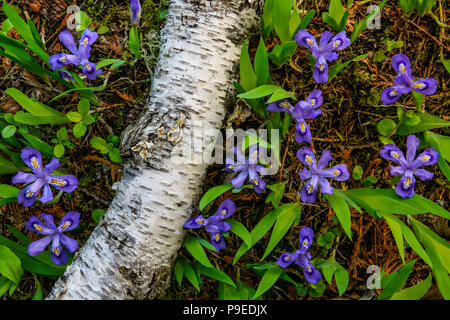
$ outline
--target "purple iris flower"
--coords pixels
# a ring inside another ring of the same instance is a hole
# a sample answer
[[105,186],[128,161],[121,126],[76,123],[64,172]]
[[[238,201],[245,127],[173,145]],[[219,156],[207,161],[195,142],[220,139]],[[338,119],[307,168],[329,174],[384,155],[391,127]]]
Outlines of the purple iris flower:
[[54,55],[49,58],[49,62],[51,66],[52,70],[57,70],[69,64],[80,66],[82,66],[82,71],[89,80],[94,80],[99,75],[103,74],[101,69],[96,70],[96,65],[88,60],[90,56],[91,46],[98,39],[98,34],[86,28],[83,33],[80,39],[78,49],[75,43],[73,36],[70,31],[66,30],[59,34],[59,38],[61,42],[72,54],[63,53]]
[[259,157],[258,144],[254,144],[249,147],[249,159],[246,159],[238,147],[234,147],[234,152],[237,157],[237,161],[236,162],[229,158],[226,158],[226,171],[231,172],[240,172],[232,181],[233,187],[237,189],[242,187],[247,178],[248,177],[256,193],[262,193],[266,188],[266,182],[258,175],[265,175],[264,166],[257,164]]
[[304,119],[313,119],[322,114],[322,110],[317,108],[323,103],[322,91],[317,89],[312,91],[305,101],[300,101],[295,104],[295,107],[293,106],[285,99],[270,103],[267,106],[267,110],[273,112],[286,112],[290,114],[294,119],[296,123],[295,139],[299,143],[305,142],[309,143],[312,141],[312,137],[310,128]]
[[408,93],[412,90],[425,95],[431,95],[435,93],[437,89],[437,80],[433,78],[425,79],[423,78],[413,81],[411,65],[409,57],[404,54],[400,53],[393,56],[391,62],[392,65],[397,74],[394,82],[396,86],[392,86],[384,90],[381,95],[381,99],[384,105],[392,104],[400,98],[404,94]]
[[[50,186],[51,185],[59,190],[70,193],[78,187],[78,180],[74,175],[54,176],[50,175],[60,166],[59,159],[54,157],[45,167],[43,167],[41,155],[39,151],[30,147],[26,147],[22,150],[21,157],[22,159],[27,166],[32,169],[33,173],[27,173],[20,171],[11,179],[13,184],[23,183],[28,185],[18,193],[18,202],[28,207],[34,203],[36,199],[43,203],[47,203],[53,199],[53,195]],[[38,195],[43,187],[42,195],[38,198]]]
[[302,201],[306,203],[314,203],[315,201],[318,190],[318,186],[320,185],[321,193],[332,194],[334,190],[327,179],[333,179],[339,181],[345,181],[349,179],[350,175],[345,164],[339,164],[328,169],[324,169],[333,158],[328,150],[324,150],[319,161],[316,163],[315,155],[312,149],[308,147],[305,147],[298,150],[297,157],[307,168],[305,168],[301,171],[299,173],[301,180],[309,179],[301,191],[300,196]]
[[67,82],[71,83],[75,81],[71,74],[68,72],[64,70],[60,70],[62,71],[58,71],[58,73],[62,79],[66,81]]
[[314,80],[318,83],[324,83],[328,82],[328,66],[327,61],[331,62],[338,58],[339,54],[335,51],[343,50],[351,44],[350,40],[346,35],[345,31],[340,32],[334,36],[331,32],[327,31],[322,33],[319,45],[318,45],[314,36],[304,29],[300,29],[297,33],[294,38],[297,44],[311,50],[312,55],[316,60],[313,76]]
[[226,244],[223,236],[221,232],[228,232],[231,228],[231,224],[223,221],[231,216],[236,210],[236,206],[234,202],[230,199],[225,199],[219,207],[215,214],[207,218],[205,218],[201,215],[187,222],[184,227],[193,229],[198,228],[205,227],[205,230],[211,234],[211,242],[218,252],[226,247]]
[[58,265],[66,264],[68,260],[68,254],[63,250],[63,246],[71,253],[75,252],[78,248],[78,242],[75,240],[62,234],[75,228],[79,225],[79,219],[80,215],[78,212],[70,211],[62,219],[58,227],[55,226],[52,214],[41,214],[40,216],[44,222],[44,224],[38,216],[31,216],[25,224],[27,229],[45,237],[33,242],[29,244],[28,249],[29,256],[35,256],[42,252],[51,243],[50,252],[51,250],[51,258],[53,262]]
[[140,19],[141,15],[141,5],[139,0],[131,0],[129,6],[130,6],[131,18],[132,23],[136,25],[139,24]]
[[414,174],[422,181],[424,181],[432,178],[434,174],[425,170],[420,168],[424,166],[436,164],[440,155],[435,149],[431,148],[427,149],[416,158],[416,152],[421,140],[414,135],[409,135],[407,138],[407,145],[406,160],[401,150],[393,144],[386,144],[380,152],[381,157],[387,160],[391,160],[400,166],[390,166],[390,171],[392,176],[399,175],[403,175],[396,187],[395,192],[403,198],[412,197],[414,194],[415,179]]
[[300,244],[300,249],[293,253],[285,252],[280,256],[277,262],[280,267],[285,268],[289,266],[293,262],[298,265],[302,267],[306,280],[311,283],[315,283],[319,282],[322,278],[321,273],[315,268],[311,262],[311,255],[308,251],[312,243],[314,235],[313,229],[306,227],[302,227],[299,232]]

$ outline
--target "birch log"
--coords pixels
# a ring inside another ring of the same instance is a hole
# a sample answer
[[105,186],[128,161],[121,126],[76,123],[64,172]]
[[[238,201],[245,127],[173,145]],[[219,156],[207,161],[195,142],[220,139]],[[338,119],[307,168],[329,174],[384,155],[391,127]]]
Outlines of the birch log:
[[[116,195],[109,208],[85,244],[79,251],[65,273],[55,284],[47,299],[152,299],[161,297],[170,284],[172,265],[184,239],[183,225],[191,216],[198,203],[200,189],[226,110],[227,104],[233,101],[232,83],[237,75],[240,52],[243,42],[260,23],[256,12],[260,10],[262,0],[171,0],[165,26],[161,33],[162,44],[147,105],[137,121],[122,134],[121,150],[126,154],[122,178],[115,187]],[[173,161],[179,151],[193,151],[193,156]]]

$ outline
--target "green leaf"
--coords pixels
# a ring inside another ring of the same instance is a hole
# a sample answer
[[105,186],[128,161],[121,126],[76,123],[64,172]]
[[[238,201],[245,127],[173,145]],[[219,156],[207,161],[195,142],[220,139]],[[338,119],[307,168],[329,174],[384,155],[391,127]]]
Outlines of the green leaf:
[[16,284],[19,283],[21,277],[23,272],[20,259],[7,247],[3,245],[0,245],[0,273],[11,281]]
[[24,234],[12,226],[8,224],[6,224],[6,226],[11,233],[21,242],[25,245],[29,245],[32,241]]
[[109,149],[105,140],[101,138],[97,137],[93,137],[95,138],[91,138],[90,143],[94,148],[99,150],[102,154],[105,154],[109,152]]
[[78,122],[82,121],[82,115],[78,112],[70,112],[66,115],[67,117],[70,121],[78,123]]
[[73,133],[76,138],[79,138],[85,135],[87,128],[86,124],[83,122],[79,122],[74,126],[73,131]]
[[63,127],[59,129],[56,134],[57,135],[57,139],[62,142],[63,141],[64,141],[68,139],[68,135],[67,130],[65,127]]
[[7,174],[16,173],[19,169],[14,163],[8,160],[0,155],[0,175],[5,174]]
[[8,88],[5,92],[10,96],[27,111],[34,116],[46,117],[49,119],[53,119],[51,124],[61,124],[69,122],[66,116],[50,107],[43,104],[33,99],[29,98],[20,91],[14,88]]
[[380,136],[378,137],[381,143],[386,144],[395,144],[394,141],[388,138],[383,136]]
[[232,220],[227,220],[231,225],[231,229],[230,231],[234,233],[243,240],[248,247],[252,247],[252,241],[250,233],[244,225],[238,221],[231,219]]
[[433,202],[421,196],[416,194],[411,198],[402,199],[399,195],[397,195],[393,189],[384,189],[358,188],[360,189],[347,190],[342,192],[345,194],[371,214],[374,215],[376,211],[394,214],[401,214],[412,215],[426,213],[432,213],[450,220],[450,213],[446,210]]
[[194,238],[188,237],[185,241],[183,245],[192,256],[199,262],[204,265],[204,266],[209,268],[213,266],[209,260],[204,250],[198,241]]
[[250,58],[248,52],[248,48],[247,41],[245,41],[243,46],[242,48],[240,62],[240,82],[243,88],[247,91],[248,91],[256,87],[257,83],[257,78],[252,66]]
[[0,184],[0,198],[17,198],[17,194],[18,194],[20,190],[15,187],[5,184]]
[[[54,264],[51,260],[51,255],[49,251],[45,251],[38,255],[34,257],[29,256],[27,249],[27,246],[22,246],[10,240],[0,236],[0,245],[4,245],[10,248],[20,259],[24,270],[47,276],[63,276],[66,266],[59,266]],[[71,262],[71,258],[69,258],[69,263]]]
[[450,180],[450,167],[446,161],[450,161],[450,137],[440,135],[433,133],[427,130],[424,134],[425,139],[429,144],[434,149],[439,152],[438,164],[441,170],[448,180]]
[[[73,88],[63,92],[52,99],[48,102],[50,103],[57,100],[62,97],[72,92],[76,91],[80,92],[80,93],[82,96],[85,91],[87,94],[94,96],[93,97],[92,99],[96,99],[92,92],[97,91],[102,91],[107,87],[104,85],[100,85],[102,86],[94,87],[87,87]],[[91,102],[93,101],[91,100],[90,100]]]
[[0,298],[4,294],[9,290],[13,283],[7,278],[3,276],[0,276]]
[[88,16],[86,12],[82,11],[78,11],[80,12],[77,12],[75,18],[77,23],[76,30],[77,32],[81,32],[88,28],[92,21],[92,19]]
[[265,103],[269,103],[281,100],[281,99],[290,98],[296,100],[292,93],[285,90],[281,88],[275,90],[268,101]]
[[15,125],[7,125],[2,131],[2,137],[5,139],[7,139],[15,135],[17,129]]
[[329,7],[329,12],[324,12],[322,15],[323,21],[326,23],[335,30],[339,32],[344,30],[346,25],[347,20],[349,13],[348,11],[344,11],[344,9],[340,0],[331,0]]
[[433,274],[439,289],[442,295],[446,300],[450,299],[450,279],[449,275],[450,265],[450,246],[447,241],[441,238],[424,225],[411,217],[409,217],[413,228],[419,239],[423,242],[431,261]]
[[261,260],[264,260],[273,249],[283,237],[287,232],[294,222],[296,220],[298,220],[301,213],[301,208],[298,204],[294,203],[285,204],[278,208],[280,211],[278,215],[277,220],[274,226],[269,242],[267,246],[264,254]]
[[207,205],[213,201],[218,197],[229,190],[233,188],[232,184],[226,184],[222,185],[216,186],[210,189],[204,194],[199,203],[199,206],[201,212]]
[[278,0],[273,7],[273,25],[276,32],[282,42],[285,42],[291,40],[291,35],[289,27],[289,23],[291,15],[292,4],[292,0]]
[[284,90],[280,87],[275,85],[262,85],[244,93],[240,94],[237,95],[238,98],[251,99],[261,98],[264,97],[268,96],[272,94],[277,90],[279,89]]
[[346,201],[340,197],[334,194],[329,194],[331,195],[326,195],[326,199],[327,198],[343,228],[350,240],[352,240],[351,223],[351,217],[350,210],[348,206]]
[[363,54],[348,61],[342,64],[337,63],[330,69],[329,74],[329,79],[331,79],[335,76],[341,71],[345,68],[352,62],[361,60],[369,56],[367,55],[369,54]]
[[24,132],[20,132],[23,137],[29,142],[24,144],[31,146],[36,149],[42,153],[48,158],[52,158],[53,154],[53,148],[49,145],[40,139],[31,134]]
[[[14,117],[15,122],[27,125],[34,125],[55,124],[59,124],[63,122],[57,120],[54,116],[42,115],[35,115],[21,111],[17,111]],[[68,122],[67,118],[64,122]]]
[[36,276],[34,276],[36,288],[36,290],[32,298],[32,300],[43,300],[43,292],[42,287],[39,281],[38,281]]
[[195,288],[200,292],[200,291],[197,274],[196,273],[192,267],[185,259],[181,259],[180,261],[181,261],[183,268],[184,273],[186,277]]
[[380,135],[387,136],[389,136],[394,133],[393,132],[396,126],[396,124],[393,120],[389,119],[383,119],[377,123],[377,130]]
[[53,150],[54,155],[56,158],[60,158],[64,155],[65,151],[65,149],[63,145],[62,144],[59,144],[55,145],[55,146]]
[[343,296],[342,295],[346,290],[349,282],[349,278],[347,270],[346,270],[340,265],[336,263],[335,281],[339,292],[339,296]]
[[[268,232],[267,231],[271,228],[275,222],[280,212],[280,208],[278,208],[273,210],[264,216],[250,233],[252,240],[252,247]],[[244,242],[236,253],[233,261],[233,265],[238,261],[243,254],[248,251],[251,247],[248,247]]]
[[386,213],[382,213],[383,216],[387,222],[390,228],[393,235],[402,260],[405,265],[405,259],[404,246],[403,237],[400,225],[392,218],[392,215]]
[[205,268],[202,264],[196,263],[195,262],[194,267],[199,274],[202,274],[219,281],[230,285],[234,287],[236,287],[235,283],[233,281],[227,274],[220,270],[214,267],[210,268]]
[[448,73],[450,73],[450,60],[443,60],[441,61]]
[[383,278],[382,281],[382,285],[384,289],[382,293],[376,298],[379,300],[383,300],[390,299],[393,295],[395,293],[402,288],[413,269],[412,269],[416,261],[417,260],[412,260],[405,265],[397,272],[395,274],[389,282],[384,288],[383,284]]
[[262,37],[261,36],[260,40],[256,53],[254,63],[257,81],[257,86],[259,86],[265,84],[269,78],[270,75],[269,70],[269,62],[267,53],[265,45]]
[[184,271],[183,265],[180,259],[182,258],[177,258],[174,265],[174,271],[175,277],[180,287],[181,287]]
[[283,270],[277,266],[272,268],[267,269],[262,278],[258,286],[257,290],[252,299],[254,299],[262,295],[274,285],[280,276],[282,274]]
[[407,135],[411,134],[439,128],[450,127],[450,122],[442,119],[438,117],[432,115],[428,113],[421,113],[419,112],[414,114],[420,118],[420,123],[413,125],[408,125],[404,123],[397,128],[396,134],[401,135]]
[[326,281],[331,285],[332,285],[332,279],[334,274],[336,270],[336,264],[337,264],[334,258],[330,257],[325,263],[320,266],[317,267],[320,268],[321,268],[322,272]]
[[117,68],[124,64],[132,65],[132,64],[126,61],[117,59],[104,59],[97,64],[96,69],[99,69],[109,65],[113,65],[110,68],[110,70],[116,69]]
[[48,63],[49,56],[41,46],[42,42],[39,38],[39,43],[37,43],[32,31],[29,26],[25,21],[21,19],[18,13],[9,5],[4,1],[3,4],[3,10],[6,16],[22,38],[27,42],[31,50],[38,55],[40,59]]
[[295,51],[297,47],[297,43],[294,41],[288,41],[284,43],[281,46],[277,44],[275,46],[272,50],[268,55],[272,62],[278,66],[280,66],[284,64],[289,61],[292,55]]
[[92,214],[93,218],[96,223],[99,223],[100,219],[106,211],[107,210],[101,209],[97,209],[93,210]]
[[267,185],[267,188],[272,191],[266,199],[265,203],[271,202],[274,207],[278,208],[283,197],[285,188],[286,182],[282,182],[277,184],[271,185]]
[[84,98],[79,101],[77,108],[78,111],[82,116],[83,117],[89,113],[90,108],[90,104],[88,99]]
[[117,163],[122,163],[123,160],[122,159],[120,155],[120,149],[118,148],[114,148],[110,150],[108,154],[110,159],[114,162]]
[[353,168],[352,177],[355,180],[360,180],[362,178],[364,171],[363,173],[363,168],[360,166],[356,166]]
[[432,281],[432,277],[430,273],[427,278],[424,280],[413,286],[395,293],[394,293],[390,299],[391,300],[420,300],[427,292],[431,286]]
[[310,22],[314,16],[316,12],[315,10],[312,10],[309,12],[302,18],[300,23],[295,33],[299,30],[302,29],[306,29]]
[[419,235],[422,241],[428,241],[433,244],[433,246],[438,254],[439,259],[440,259],[442,264],[450,274],[450,244],[446,240],[442,238],[425,225],[419,222],[411,217],[409,217],[411,223],[415,229],[415,231],[420,231]]

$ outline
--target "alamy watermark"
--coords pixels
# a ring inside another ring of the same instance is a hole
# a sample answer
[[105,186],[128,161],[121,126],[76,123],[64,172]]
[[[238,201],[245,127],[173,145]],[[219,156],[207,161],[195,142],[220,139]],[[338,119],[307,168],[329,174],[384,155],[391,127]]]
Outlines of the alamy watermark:
[[367,288],[372,290],[375,289],[381,289],[381,270],[379,266],[373,265],[371,265],[367,268],[366,273],[371,274],[368,278],[366,282]]
[[367,22],[367,28],[370,29],[381,29],[381,15],[379,6],[375,5],[372,5],[367,8],[367,13],[370,14],[374,11],[376,11],[375,15],[369,18]]

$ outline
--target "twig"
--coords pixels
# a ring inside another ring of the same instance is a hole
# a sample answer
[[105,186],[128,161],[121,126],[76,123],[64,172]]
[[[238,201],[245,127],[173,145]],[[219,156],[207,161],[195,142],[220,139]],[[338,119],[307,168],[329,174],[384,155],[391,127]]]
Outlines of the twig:
[[426,34],[426,35],[434,41],[440,46],[447,51],[450,51],[450,49],[443,44],[436,38],[427,31],[425,30],[414,22],[408,19],[402,15],[400,15],[401,18],[409,23],[410,23]]

